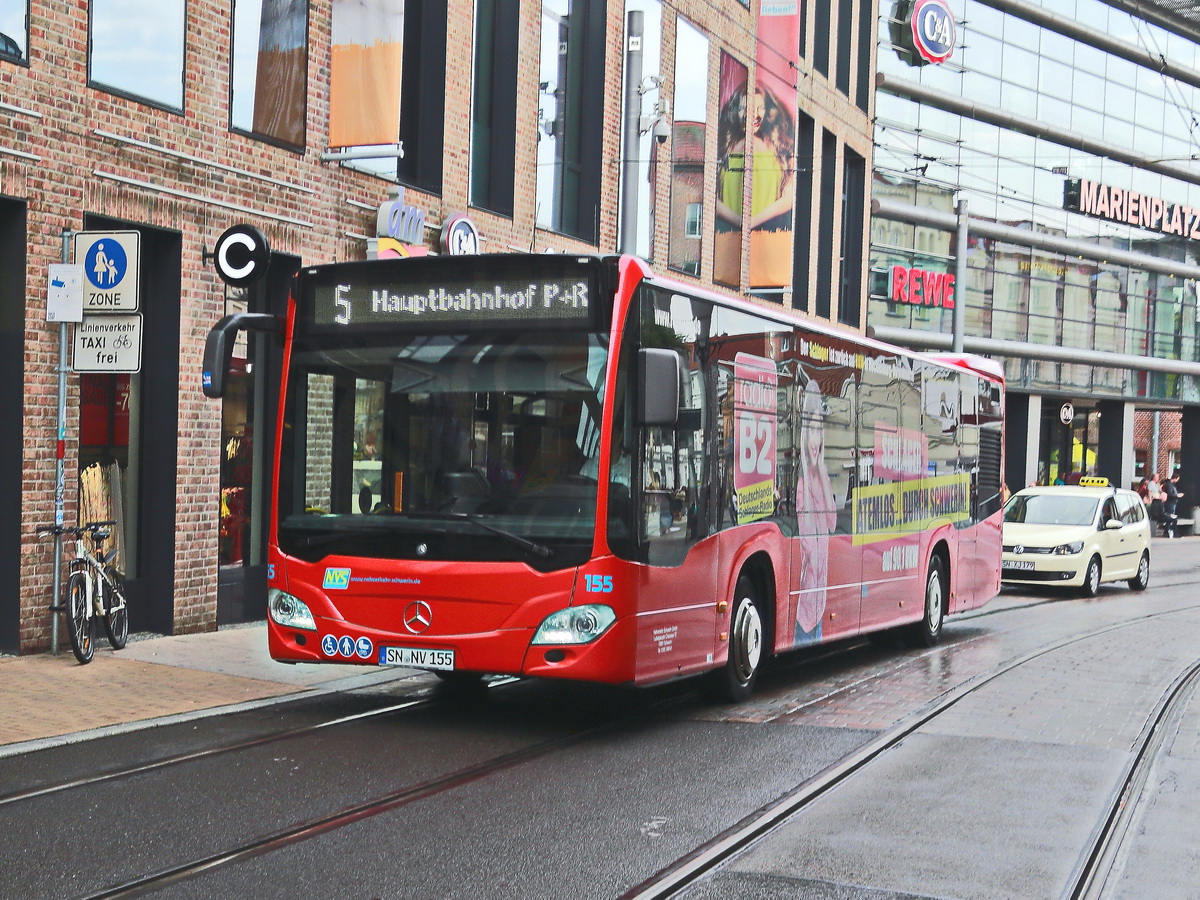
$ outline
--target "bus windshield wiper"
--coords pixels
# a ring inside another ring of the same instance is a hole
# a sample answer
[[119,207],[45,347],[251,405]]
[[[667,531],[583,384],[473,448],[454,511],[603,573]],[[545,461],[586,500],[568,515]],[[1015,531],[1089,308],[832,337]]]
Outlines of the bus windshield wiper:
[[473,514],[462,512],[435,512],[428,512],[412,513],[413,516],[426,518],[467,522],[503,538],[517,546],[543,559],[550,557],[553,552],[549,547],[516,534],[486,523]]

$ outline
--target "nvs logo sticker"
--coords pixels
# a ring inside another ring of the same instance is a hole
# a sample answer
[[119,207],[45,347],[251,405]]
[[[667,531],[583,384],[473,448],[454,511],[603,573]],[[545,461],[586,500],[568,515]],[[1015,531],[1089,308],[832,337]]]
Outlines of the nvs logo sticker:
[[350,582],[351,569],[347,568],[326,568],[323,581],[323,588],[329,590],[347,590]]

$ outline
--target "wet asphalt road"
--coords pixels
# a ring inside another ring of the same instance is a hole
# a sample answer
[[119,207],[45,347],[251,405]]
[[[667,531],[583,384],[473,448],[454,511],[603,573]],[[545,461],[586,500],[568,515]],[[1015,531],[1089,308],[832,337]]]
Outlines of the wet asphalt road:
[[[540,683],[503,684],[478,695],[443,695],[430,679],[101,739],[0,760],[3,795],[292,730],[293,735],[0,805],[0,864],[7,896],[87,896],[208,857],[213,867],[144,886],[152,895],[174,897],[617,898],[935,699],[1020,657],[1028,661],[993,679],[683,894],[688,897],[940,898],[1060,897],[1155,704],[1182,670],[1200,659],[1200,540],[1155,541],[1152,586],[1144,595],[1109,586],[1090,602],[1065,595],[1005,593],[982,611],[948,621],[942,646],[926,651],[878,649],[863,643],[786,659],[768,674],[752,701],[734,708],[705,705],[686,684],[636,692]],[[1174,722],[1112,876],[1113,897],[1189,897],[1200,882],[1200,706],[1191,702]],[[303,728],[351,712],[395,707],[411,698],[417,705],[314,731]]]

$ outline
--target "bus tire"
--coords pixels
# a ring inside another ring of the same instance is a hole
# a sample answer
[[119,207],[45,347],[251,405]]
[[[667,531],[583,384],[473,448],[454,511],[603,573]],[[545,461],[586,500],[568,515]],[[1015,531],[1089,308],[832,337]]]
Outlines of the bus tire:
[[761,611],[762,601],[754,581],[745,574],[738,579],[735,589],[728,644],[728,658],[724,666],[710,673],[707,692],[713,700],[732,703],[744,701],[752,695],[764,657],[765,632]]
[[906,636],[910,645],[919,648],[934,647],[940,640],[945,613],[948,583],[944,561],[940,554],[935,553],[931,556],[928,567],[924,593],[922,620],[909,626]]

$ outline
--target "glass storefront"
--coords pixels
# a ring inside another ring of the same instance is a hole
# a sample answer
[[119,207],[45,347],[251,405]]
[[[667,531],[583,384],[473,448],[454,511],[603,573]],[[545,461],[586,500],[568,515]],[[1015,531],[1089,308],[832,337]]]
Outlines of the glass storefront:
[[[1193,71],[1200,61],[1199,45],[1096,0],[1045,0],[1039,6],[1127,45],[1129,52],[1120,56],[974,0],[949,0],[960,34],[952,56],[945,64],[914,67],[903,61],[888,40],[893,3],[881,5],[879,69],[897,89],[878,92],[874,197],[949,214],[963,198],[972,218],[1193,265],[1200,263],[1200,240],[1153,229],[1069,211],[1065,200],[1075,178],[1161,201],[1162,208],[1200,208],[1200,134],[1191,117],[1200,89],[1171,76],[1170,68],[1139,65],[1122,56],[1152,55]],[[954,300],[966,302],[966,334],[986,338],[1200,362],[1200,333],[1196,283],[1189,279],[972,236],[967,247],[967,285],[956,286]],[[928,290],[941,277],[952,276],[958,250],[953,232],[876,218],[872,225],[869,324],[949,333],[953,311]],[[1200,386],[1194,376],[1164,375],[1075,364],[1010,359],[1005,365],[1011,388],[1039,393],[1049,389],[1119,398],[1200,402]],[[1040,138],[904,96],[905,83],[945,93],[947,108],[960,100],[984,109],[1018,111],[1046,126]],[[1120,149],[1119,155],[1146,160],[1139,166],[1069,146],[1073,134]],[[924,292],[896,290],[897,266],[901,279],[920,277]]]

